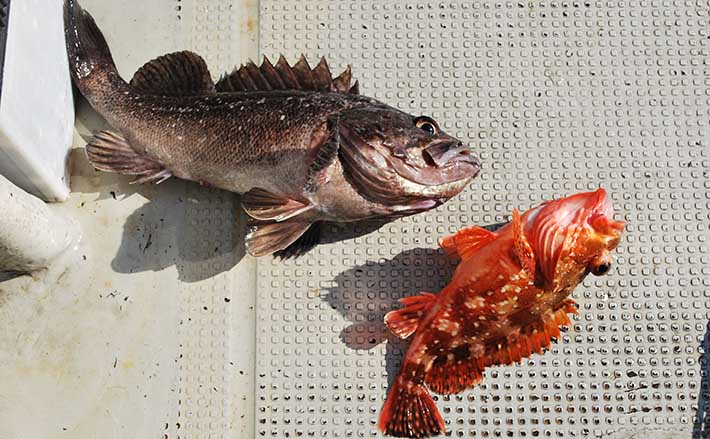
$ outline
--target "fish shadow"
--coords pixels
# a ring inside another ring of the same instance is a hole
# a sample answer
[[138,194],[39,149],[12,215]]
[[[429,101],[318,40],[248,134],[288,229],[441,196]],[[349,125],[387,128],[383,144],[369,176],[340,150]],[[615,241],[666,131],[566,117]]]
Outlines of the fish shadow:
[[455,268],[456,261],[447,256],[439,249],[417,248],[403,251],[392,259],[366,263],[342,272],[334,279],[332,288],[328,288],[322,299],[352,323],[340,332],[340,340],[348,347],[355,350],[371,350],[387,339],[385,355],[386,368],[390,383],[396,376],[409,341],[399,339],[390,333],[384,323],[384,317],[387,312],[399,308],[398,300],[404,297],[416,295],[423,291],[437,292],[447,284]]
[[[246,215],[241,208],[238,195],[225,191],[203,187],[197,184],[173,178],[158,185],[153,184],[131,185],[133,177],[97,171],[89,164],[83,148],[73,150],[71,155],[72,177],[72,191],[82,193],[98,193],[97,202],[112,199],[119,203],[136,194],[148,200],[129,215],[124,223],[121,242],[116,254],[111,263],[111,268],[118,273],[135,273],[149,271],[159,271],[174,265],[178,273],[179,280],[190,283],[205,280],[230,270],[243,259],[246,253],[244,242],[246,231]],[[78,130],[85,143],[90,139],[92,133],[102,129],[110,129],[110,125],[81,97],[77,94],[76,109]]]
[[692,439],[705,439],[710,438],[710,321],[706,326],[706,331],[701,345],[702,353],[699,360],[700,366],[700,385],[698,389],[697,410],[694,420],[693,425]]

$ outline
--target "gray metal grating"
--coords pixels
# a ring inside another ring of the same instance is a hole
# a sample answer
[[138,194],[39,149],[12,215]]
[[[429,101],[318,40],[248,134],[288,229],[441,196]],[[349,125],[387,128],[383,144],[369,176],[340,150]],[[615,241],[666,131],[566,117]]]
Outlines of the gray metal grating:
[[548,198],[603,186],[610,192],[618,212],[630,222],[611,276],[586,280],[574,293],[583,311],[570,332],[545,355],[535,355],[521,365],[488,369],[484,384],[459,396],[437,398],[452,437],[651,437],[710,438],[705,419],[710,410],[710,363],[703,355],[709,344],[706,328],[710,313],[710,24],[708,1],[657,0],[607,1],[371,1],[262,0],[260,46],[269,57],[283,53],[293,60],[303,51],[312,61],[325,54],[335,70],[349,62],[365,93],[410,112],[431,114],[451,133],[469,142],[484,160],[484,173],[460,196],[435,211],[398,221],[366,236],[321,246],[302,259],[285,262],[259,260],[257,311],[257,435],[264,437],[378,437],[375,422],[389,383],[399,366],[406,344],[389,342],[381,318],[400,297],[442,287],[453,266],[435,250],[437,238],[465,225],[504,222],[513,207],[526,208]]

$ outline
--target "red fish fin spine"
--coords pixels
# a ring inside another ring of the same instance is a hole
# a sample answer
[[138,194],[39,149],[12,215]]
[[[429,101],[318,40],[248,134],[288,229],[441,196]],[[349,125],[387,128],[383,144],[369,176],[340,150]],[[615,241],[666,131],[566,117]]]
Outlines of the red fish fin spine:
[[456,394],[473,387],[482,382],[484,377],[483,372],[485,365],[482,360],[477,358],[460,361],[448,361],[442,364],[435,364],[428,372],[425,381],[428,387],[434,392],[440,394]]
[[529,275],[534,276],[536,267],[534,254],[531,246],[524,232],[524,226],[519,212],[517,209],[513,209],[512,216],[512,225],[513,229],[515,250],[522,267]]
[[486,366],[495,365],[502,365],[515,363],[535,353],[540,353],[551,345],[553,339],[559,339],[561,335],[560,327],[568,327],[572,324],[567,313],[573,314],[577,313],[576,303],[571,299],[567,299],[554,311],[533,324],[528,328],[527,332],[516,337],[505,340],[500,343],[493,349],[490,348],[485,362]]
[[423,385],[414,383],[399,376],[395,381],[382,408],[378,423],[379,430],[389,436],[415,438],[423,438],[436,436],[443,433],[445,429],[444,421],[431,396]]
[[439,244],[442,249],[451,257],[458,257],[462,259],[466,259],[472,256],[477,250],[497,237],[497,234],[477,226],[464,228],[452,235],[440,239]]
[[419,295],[400,299],[400,303],[406,306],[399,310],[392,311],[386,314],[384,320],[386,325],[391,332],[400,338],[405,339],[412,335],[416,330],[421,319],[427,312],[436,299],[436,295],[426,292],[424,292]]

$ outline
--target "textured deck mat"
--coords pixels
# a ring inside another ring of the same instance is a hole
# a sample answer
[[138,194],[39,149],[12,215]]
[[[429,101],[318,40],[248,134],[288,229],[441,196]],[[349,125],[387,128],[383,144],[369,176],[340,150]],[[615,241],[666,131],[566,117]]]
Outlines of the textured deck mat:
[[453,266],[435,250],[437,238],[468,224],[484,225],[507,220],[512,207],[527,208],[547,198],[603,186],[610,192],[618,213],[630,222],[611,275],[587,279],[574,294],[582,309],[572,328],[546,355],[535,355],[520,366],[489,368],[483,384],[461,395],[436,398],[452,437],[637,437],[710,438],[709,359],[704,353],[710,344],[706,331],[710,310],[710,65],[710,4],[706,1],[429,1],[363,1],[263,0],[261,6],[261,52],[274,57],[283,52],[293,61],[302,51],[314,62],[324,54],[335,69],[349,62],[365,93],[409,112],[431,114],[451,133],[469,142],[484,160],[484,171],[463,194],[433,212],[400,220],[369,235],[322,246],[301,259],[284,263],[262,259],[258,264],[257,383],[256,432],[261,437],[378,437],[375,422],[389,384],[398,370],[406,344],[389,340],[381,319],[400,297],[442,287]]

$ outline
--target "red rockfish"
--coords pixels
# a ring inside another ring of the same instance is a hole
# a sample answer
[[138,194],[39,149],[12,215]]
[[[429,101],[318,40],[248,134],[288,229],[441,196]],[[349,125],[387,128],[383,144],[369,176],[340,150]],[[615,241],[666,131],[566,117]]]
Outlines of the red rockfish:
[[427,293],[402,299],[403,309],[390,312],[384,317],[387,327],[400,338],[406,338],[416,332],[382,409],[378,425],[381,431],[388,435],[414,438],[435,436],[445,431],[444,421],[427,389],[442,394],[459,393],[482,382],[484,369],[489,366],[511,364],[549,347],[552,340],[560,337],[560,326],[570,326],[569,313],[576,313],[576,303],[568,297],[587,274],[602,275],[609,271],[612,261],[610,252],[618,246],[625,223],[613,220],[613,208],[603,188],[594,192],[582,193],[557,200],[545,202],[521,215],[514,209],[511,222],[494,233],[479,227],[469,227],[441,240],[440,245],[448,253],[461,259],[450,283],[438,295]]

